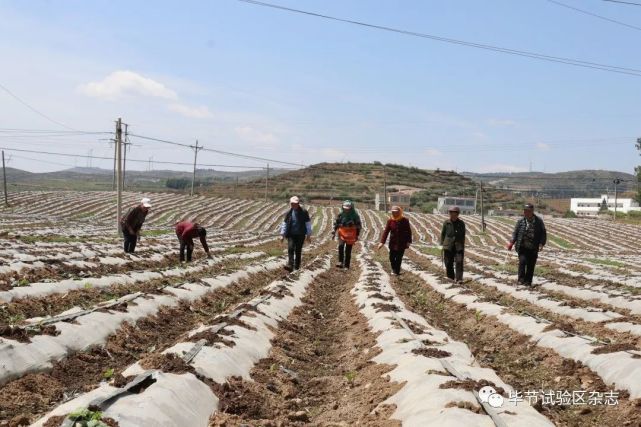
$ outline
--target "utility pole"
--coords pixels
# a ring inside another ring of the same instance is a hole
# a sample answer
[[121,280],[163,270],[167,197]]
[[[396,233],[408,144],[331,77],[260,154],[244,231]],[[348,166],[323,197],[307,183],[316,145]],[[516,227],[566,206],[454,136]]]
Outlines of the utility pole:
[[126,162],[128,146],[131,144],[128,141],[128,134],[127,130],[128,126],[127,124],[124,124],[125,130],[125,135],[123,144],[124,146],[124,156],[122,174],[122,187],[123,191],[125,189],[126,171]]
[[236,177],[234,189],[234,196],[237,196],[238,187],[239,181],[239,177],[237,174]]
[[266,172],[265,187],[265,202],[267,202],[268,187],[269,173],[269,164],[267,164]]
[[615,195],[614,217],[614,221],[616,221],[617,215],[618,195],[618,188],[617,186],[621,183],[621,179],[617,178],[612,182],[614,183]]
[[191,187],[190,196],[193,196],[194,192],[194,186],[196,174],[197,161],[197,157],[198,151],[202,149],[204,147],[198,145],[198,140],[196,140],[196,145],[191,147],[194,149],[194,158],[193,171]]
[[386,213],[388,209],[387,206],[387,191],[386,172],[386,167],[385,163],[383,163],[384,181],[384,210]]
[[482,232],[485,232],[485,222],[484,217],[485,219],[484,210],[484,199],[482,181],[480,183],[480,194],[481,208],[480,206],[481,212],[481,224]]
[[116,139],[113,139],[112,141],[114,145],[114,154],[113,173],[113,181],[112,190],[115,191],[116,189],[117,169],[116,163],[117,159],[117,146]]
[[4,150],[2,150],[2,159],[3,177],[4,197],[5,202],[5,206],[8,207],[9,205],[8,201],[7,184],[6,174],[5,161]]
[[117,211],[116,215],[117,225],[117,230],[121,233],[120,226],[120,221],[122,210],[122,182],[121,178],[122,170],[122,163],[121,159],[122,151],[122,122],[120,117],[116,123],[116,133],[115,137],[116,151],[116,165],[117,177],[116,181],[117,185]]
[[476,215],[478,211],[477,210],[478,202],[478,198],[479,192],[478,188],[477,188],[475,196],[475,205],[474,203],[475,210],[474,214]]

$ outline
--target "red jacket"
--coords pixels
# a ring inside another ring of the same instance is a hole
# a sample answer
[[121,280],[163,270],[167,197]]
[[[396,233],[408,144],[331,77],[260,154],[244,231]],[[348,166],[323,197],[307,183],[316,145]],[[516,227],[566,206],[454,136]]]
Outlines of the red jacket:
[[381,243],[385,243],[389,234],[389,249],[397,251],[406,249],[408,244],[412,244],[412,235],[409,220],[405,217],[400,220],[396,221],[390,218],[387,222],[386,226],[381,239]]
[[196,224],[189,221],[183,221],[178,223],[177,223],[175,228],[178,239],[185,243],[189,246],[193,246],[193,239],[197,237],[199,238],[203,247],[205,252],[209,252],[209,249],[206,240],[205,236],[200,236],[199,234],[200,226]]

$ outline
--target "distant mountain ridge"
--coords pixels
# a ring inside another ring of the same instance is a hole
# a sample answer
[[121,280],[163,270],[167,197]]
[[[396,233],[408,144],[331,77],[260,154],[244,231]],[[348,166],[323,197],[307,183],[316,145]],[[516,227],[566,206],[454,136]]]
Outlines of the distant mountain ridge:
[[461,174],[477,181],[482,181],[491,185],[498,189],[508,190],[513,192],[532,193],[541,193],[540,196],[564,198],[570,197],[595,196],[614,191],[614,179],[622,180],[616,187],[622,193],[635,191],[637,187],[637,180],[635,175],[624,172],[605,170],[576,170],[572,171],[554,173],[534,172],[502,173],[481,173],[465,172]]

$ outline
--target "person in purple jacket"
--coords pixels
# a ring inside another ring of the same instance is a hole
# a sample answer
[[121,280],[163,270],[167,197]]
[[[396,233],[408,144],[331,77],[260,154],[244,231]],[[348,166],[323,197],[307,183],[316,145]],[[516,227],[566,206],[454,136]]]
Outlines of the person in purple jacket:
[[393,206],[391,210],[391,216],[388,220],[377,249],[383,247],[389,235],[389,257],[393,275],[400,275],[401,265],[405,250],[410,247],[412,240],[412,233],[409,221],[403,214],[402,209],[398,206]]

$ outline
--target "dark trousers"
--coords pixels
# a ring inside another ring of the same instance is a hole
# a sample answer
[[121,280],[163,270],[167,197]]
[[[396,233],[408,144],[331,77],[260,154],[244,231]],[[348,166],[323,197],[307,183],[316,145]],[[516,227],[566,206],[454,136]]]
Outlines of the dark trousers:
[[181,262],[185,261],[185,251],[186,253],[186,258],[187,262],[191,262],[192,260],[192,256],[194,248],[194,246],[192,243],[191,245],[184,241],[180,239],[180,253],[179,257]]
[[448,278],[458,280],[463,280],[463,269],[464,251],[444,250],[444,261],[446,269],[446,273]]
[[353,246],[341,241],[338,247],[338,257],[339,263],[343,265],[346,269],[350,267],[351,255]]
[[538,251],[535,249],[531,249],[521,248],[518,253],[519,257],[518,281],[527,284],[532,284],[533,277],[536,264],[538,257]]
[[134,253],[137,241],[137,235],[135,234],[130,234],[127,230],[123,230],[124,242],[124,249],[125,253]]
[[306,237],[305,235],[293,235],[288,238],[288,264],[291,269],[296,270],[300,269],[301,262],[301,258],[303,245]]
[[398,275],[400,272],[402,261],[404,255],[405,249],[395,250],[391,250],[390,248],[389,252],[389,256],[392,272]]

